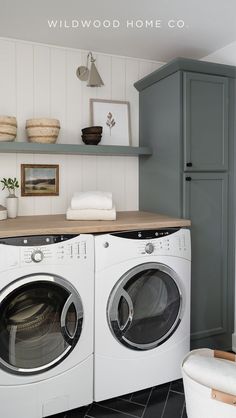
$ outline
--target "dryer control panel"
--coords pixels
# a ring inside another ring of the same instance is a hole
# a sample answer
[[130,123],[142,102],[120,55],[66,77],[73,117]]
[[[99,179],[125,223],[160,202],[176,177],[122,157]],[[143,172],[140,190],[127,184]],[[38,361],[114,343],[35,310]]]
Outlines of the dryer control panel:
[[165,228],[167,229],[149,230],[131,231],[119,232],[110,234],[113,236],[116,236],[122,238],[140,240],[146,240],[166,237],[171,235],[175,233],[181,229],[179,228]]
[[119,232],[110,234],[98,235],[95,238],[96,264],[96,270],[99,271],[99,270],[107,267],[125,262],[132,259],[139,263],[150,261],[159,261],[161,257],[165,256],[182,258],[187,260],[191,260],[191,248],[190,233],[189,229],[183,228],[164,228],[166,229],[134,231]]
[[181,233],[177,235],[179,236],[173,236],[170,238],[167,236],[162,236],[159,238],[148,240],[148,242],[146,242],[146,240],[138,245],[138,253],[141,254],[154,254],[152,255],[165,253],[166,254],[171,253],[174,251],[180,253],[187,251],[188,244],[186,241],[186,235]]
[[167,229],[134,231],[130,231],[119,233],[115,233],[110,235],[121,238],[136,241],[137,253],[141,255],[153,255],[166,254],[175,252],[180,254],[188,250],[189,244],[189,236],[186,240],[186,230],[182,228],[169,228]]

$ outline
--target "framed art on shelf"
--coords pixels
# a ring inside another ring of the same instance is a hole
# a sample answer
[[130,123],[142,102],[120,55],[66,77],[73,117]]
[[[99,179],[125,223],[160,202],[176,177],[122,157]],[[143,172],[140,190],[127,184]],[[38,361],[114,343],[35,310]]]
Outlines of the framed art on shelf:
[[94,126],[103,126],[103,131],[101,145],[108,145],[131,146],[131,134],[130,111],[130,103],[126,101],[119,101],[96,99],[90,99],[91,117],[91,124]]
[[21,164],[21,196],[59,196],[59,165],[54,165],[32,164]]

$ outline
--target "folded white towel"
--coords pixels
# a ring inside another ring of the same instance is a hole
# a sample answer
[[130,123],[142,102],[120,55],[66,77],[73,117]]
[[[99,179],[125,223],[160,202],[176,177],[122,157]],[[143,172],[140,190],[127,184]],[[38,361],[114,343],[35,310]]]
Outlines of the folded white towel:
[[116,210],[114,206],[113,208],[108,210],[92,209],[75,209],[69,208],[67,211],[66,216],[67,220],[116,220]]
[[71,203],[71,209],[98,209],[111,210],[113,205],[112,198],[112,193],[108,192],[94,191],[91,191],[87,192],[75,192],[72,198]]

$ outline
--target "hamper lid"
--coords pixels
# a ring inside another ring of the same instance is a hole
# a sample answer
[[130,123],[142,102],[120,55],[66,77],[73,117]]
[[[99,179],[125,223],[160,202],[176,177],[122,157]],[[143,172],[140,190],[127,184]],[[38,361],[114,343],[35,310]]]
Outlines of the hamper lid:
[[209,349],[201,349],[192,351],[185,359],[182,367],[184,373],[196,382],[212,389],[218,390],[222,392],[236,396],[236,363],[228,360],[216,358],[214,356],[214,351]]
[[7,210],[6,207],[5,207],[1,205],[0,206],[0,211],[6,211]]

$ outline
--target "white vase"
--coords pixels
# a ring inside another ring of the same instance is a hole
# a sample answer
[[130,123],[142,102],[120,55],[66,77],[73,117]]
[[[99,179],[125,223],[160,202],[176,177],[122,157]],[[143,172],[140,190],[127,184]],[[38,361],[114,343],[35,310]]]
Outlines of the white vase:
[[10,196],[6,198],[6,202],[7,212],[8,218],[15,218],[17,217],[18,209],[18,198],[15,196]]

